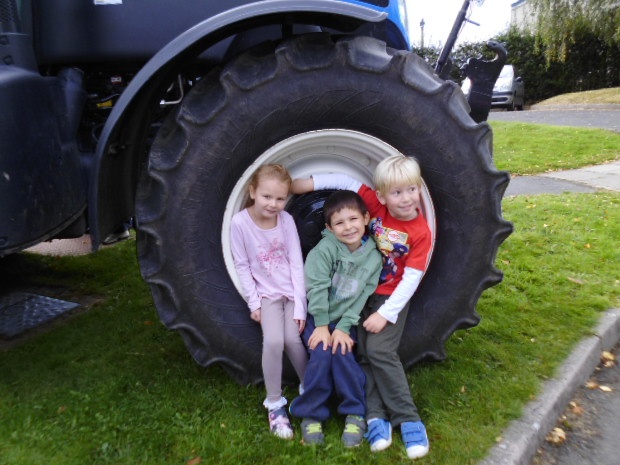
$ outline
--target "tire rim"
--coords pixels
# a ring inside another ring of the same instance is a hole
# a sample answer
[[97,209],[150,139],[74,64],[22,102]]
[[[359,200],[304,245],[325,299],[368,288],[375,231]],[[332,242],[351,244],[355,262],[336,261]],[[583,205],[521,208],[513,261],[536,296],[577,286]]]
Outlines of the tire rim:
[[[235,185],[227,202],[222,225],[222,243],[224,259],[227,271],[239,293],[243,296],[239,279],[233,262],[230,239],[230,228],[233,215],[243,209],[248,198],[247,189],[251,177],[257,168],[265,164],[278,163],[286,167],[293,178],[306,178],[316,174],[333,173],[342,173],[353,177],[368,185],[372,185],[373,174],[378,163],[385,158],[392,155],[401,154],[398,150],[381,140],[367,134],[355,131],[342,129],[328,129],[302,133],[284,140],[273,146],[258,157],[245,171]],[[431,230],[434,245],[435,231],[435,217],[433,204],[425,184],[422,185],[422,209]]]

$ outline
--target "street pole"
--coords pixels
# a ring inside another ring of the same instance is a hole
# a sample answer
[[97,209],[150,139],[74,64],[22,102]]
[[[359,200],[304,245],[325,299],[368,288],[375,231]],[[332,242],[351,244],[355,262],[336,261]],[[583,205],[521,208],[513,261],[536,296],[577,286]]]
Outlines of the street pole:
[[421,31],[421,44],[420,48],[423,49],[424,49],[424,30],[425,22],[423,18],[422,18],[420,23]]

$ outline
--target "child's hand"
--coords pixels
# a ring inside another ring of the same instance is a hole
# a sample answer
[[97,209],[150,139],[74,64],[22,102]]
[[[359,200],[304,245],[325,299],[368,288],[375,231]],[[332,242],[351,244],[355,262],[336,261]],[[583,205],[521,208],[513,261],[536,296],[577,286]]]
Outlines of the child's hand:
[[303,178],[297,178],[292,181],[291,188],[291,193],[296,194],[302,194],[314,191],[314,180],[311,178],[301,179]]
[[342,355],[346,355],[347,352],[351,352],[354,345],[354,341],[350,335],[339,329],[335,329],[331,336],[332,354],[336,354],[339,346],[341,346],[341,351]]
[[327,350],[330,345],[331,336],[329,331],[328,326],[320,326],[316,327],[308,341],[308,345],[311,350],[316,349],[320,343],[323,343],[323,350]]
[[293,320],[298,324],[299,328],[299,334],[302,334],[305,328],[305,325],[306,321],[304,320],[298,319]]
[[250,313],[250,316],[252,320],[258,323],[262,322],[261,321],[261,309],[259,308]]
[[375,312],[366,319],[363,323],[363,328],[370,333],[379,333],[384,329],[388,322],[382,315],[377,312]]

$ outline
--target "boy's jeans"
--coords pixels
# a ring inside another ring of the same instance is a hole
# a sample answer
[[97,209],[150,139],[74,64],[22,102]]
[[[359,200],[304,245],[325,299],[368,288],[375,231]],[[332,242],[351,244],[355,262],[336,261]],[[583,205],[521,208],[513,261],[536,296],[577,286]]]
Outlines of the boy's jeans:
[[389,296],[373,294],[369,299],[363,311],[359,327],[359,334],[358,357],[367,379],[366,391],[367,395],[367,419],[378,418],[389,420],[394,428],[404,422],[420,421],[420,417],[412,398],[407,378],[397,351],[399,346],[409,308],[409,304],[402,309],[395,324],[388,323],[381,333],[369,333],[363,329],[362,324],[365,319],[380,308]]
[[[309,418],[319,421],[325,421],[330,417],[329,400],[334,392],[339,400],[338,413],[344,415],[354,415],[365,416],[365,375],[352,352],[347,352],[344,356],[339,349],[336,354],[332,354],[331,347],[324,351],[322,343],[313,350],[308,349],[310,356],[307,366],[304,382],[304,393],[292,401],[290,411],[293,416],[301,418]],[[307,346],[308,340],[315,328],[314,320],[312,316],[308,314],[305,328],[302,337]],[[356,328],[352,328],[350,335],[356,342]],[[330,333],[334,331],[337,321],[329,325]]]

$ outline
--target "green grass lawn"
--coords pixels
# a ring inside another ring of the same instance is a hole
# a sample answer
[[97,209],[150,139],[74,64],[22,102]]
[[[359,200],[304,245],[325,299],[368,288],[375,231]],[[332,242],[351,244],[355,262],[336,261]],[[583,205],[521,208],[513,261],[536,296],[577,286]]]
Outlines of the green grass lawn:
[[[267,429],[263,386],[239,386],[218,367],[200,368],[191,358],[178,335],[160,325],[148,289],[139,276],[133,239],[89,256],[55,258],[24,253],[0,259],[0,281],[5,289],[24,284],[65,292],[63,299],[91,302],[89,308],[10,349],[0,351],[0,463],[4,465],[113,465],[254,464],[386,464],[409,463],[397,436],[393,447],[382,453],[370,454],[367,444],[351,451],[340,446],[341,418],[328,422],[326,447],[302,447],[298,439],[286,442],[271,436]],[[432,452],[418,463],[450,465],[474,464],[484,457],[507,425],[535,395],[580,339],[591,332],[601,312],[620,304],[620,253],[616,244],[620,233],[620,193],[514,196],[504,199],[504,216],[515,224],[515,231],[500,249],[496,264],[506,274],[503,283],[484,292],[476,309],[483,319],[477,327],[456,332],[445,345],[448,357],[444,362],[418,364],[408,373],[413,393],[429,432]],[[553,167],[558,153],[569,136],[574,147],[588,147],[575,163],[591,164],[587,150],[605,153],[593,163],[618,159],[619,135],[611,135],[609,145],[600,145],[586,128],[556,138],[536,127],[520,129],[521,141],[513,151],[511,139],[517,125],[494,123],[497,165],[503,170],[514,164],[515,173],[526,174],[530,167],[529,151],[535,149],[541,172]],[[293,388],[286,388],[289,399],[295,396]]]
[[521,123],[512,123],[493,121],[489,123],[493,129],[494,139],[494,155],[498,168],[509,171],[513,175],[528,175],[561,170],[573,169],[620,159],[620,134],[600,129],[591,129]]
[[620,87],[610,88],[564,94],[550,98],[538,103],[537,106],[574,104],[620,104]]

